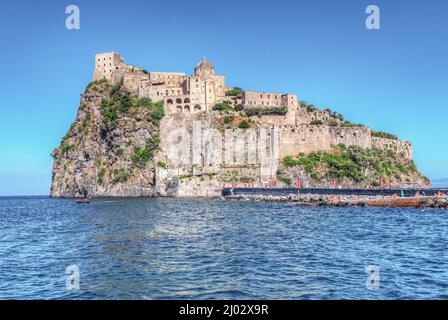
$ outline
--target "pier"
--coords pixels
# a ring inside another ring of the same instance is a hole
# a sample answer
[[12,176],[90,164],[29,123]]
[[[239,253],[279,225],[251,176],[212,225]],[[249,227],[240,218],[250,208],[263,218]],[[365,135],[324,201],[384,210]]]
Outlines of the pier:
[[288,202],[295,205],[300,205],[315,206],[319,205],[342,206],[353,206],[400,207],[439,208],[448,209],[448,189],[441,188],[423,189],[316,189],[272,188],[226,188],[222,190],[222,194],[226,199],[237,200],[272,201]]
[[269,195],[276,196],[299,195],[312,194],[317,195],[362,196],[391,196],[395,194],[401,197],[413,197],[417,194],[424,196],[435,196],[440,192],[448,195],[448,188],[423,188],[391,189],[387,188],[379,189],[349,189],[327,188],[222,188],[222,196],[239,195]]

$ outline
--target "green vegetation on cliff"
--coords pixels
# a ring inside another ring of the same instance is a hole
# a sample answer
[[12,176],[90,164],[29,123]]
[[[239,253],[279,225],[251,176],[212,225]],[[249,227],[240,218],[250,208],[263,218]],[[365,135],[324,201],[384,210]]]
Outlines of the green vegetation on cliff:
[[98,178],[97,181],[99,185],[102,185],[104,181],[104,179],[103,181],[106,172],[105,168],[101,168],[98,174]]
[[285,115],[288,111],[286,106],[274,107],[254,107],[246,108],[241,104],[236,105],[235,107],[227,102],[220,103],[216,103],[212,110],[220,111],[221,113],[225,113],[229,114],[233,112],[238,112],[242,111],[242,114],[244,114],[248,117],[256,116],[260,117],[263,115]]
[[346,120],[340,124],[340,126],[345,127],[364,127],[366,126],[360,123],[353,123],[347,120]]
[[131,176],[132,178],[132,174],[128,171],[126,169],[120,168],[121,169],[116,169],[113,171],[111,183],[113,184],[126,182]]
[[120,114],[124,114],[129,112],[131,108],[145,108],[149,110],[149,120],[156,124],[159,124],[164,115],[163,101],[156,102],[152,102],[151,99],[145,98],[138,99],[137,97],[131,95],[128,91],[123,89],[122,85],[121,83],[112,87],[110,92],[109,99],[103,97],[101,104],[101,113],[105,123],[109,129],[115,128]]
[[234,107],[230,104],[226,102],[221,102],[223,103],[217,103],[213,108],[213,110],[224,112],[229,112],[234,111]]
[[285,115],[288,111],[286,106],[281,106],[283,107],[270,107],[268,108],[264,107],[260,107],[246,108],[245,107],[244,112],[248,117],[255,116],[261,117],[263,115]]
[[86,86],[85,92],[86,94],[89,90],[98,91],[102,91],[102,88],[100,87],[105,86],[110,87],[110,86],[105,78],[102,78],[102,79],[95,81],[94,81],[90,83]]
[[145,166],[148,161],[153,157],[153,153],[152,152],[149,148],[145,148],[135,147],[134,149],[134,153],[131,159],[134,166],[142,167]]
[[310,123],[310,125],[323,125],[323,122],[320,120],[312,120]]
[[339,181],[344,178],[352,179],[357,182],[365,181],[370,173],[378,177],[382,177],[391,176],[400,181],[403,175],[408,175],[412,173],[420,175],[415,165],[412,160],[407,160],[392,150],[385,150],[374,148],[370,149],[366,149],[356,146],[347,147],[343,145],[334,146],[331,152],[312,152],[307,155],[300,153],[297,158],[288,156],[283,159],[283,165],[286,167],[292,167],[299,166],[315,180],[319,180],[331,178],[337,178]]
[[[164,116],[164,110],[163,101],[154,102],[147,98],[140,99],[134,95],[120,83],[116,85],[112,85],[107,81],[103,79],[91,83],[87,86],[85,94],[81,98],[78,115],[62,140],[60,145],[52,154],[55,159],[55,175],[52,186],[57,194],[63,194],[78,195],[78,184],[87,185],[94,181],[105,190],[117,190],[121,188],[120,184],[132,185],[153,174],[155,163],[149,163],[154,157],[160,142],[159,132],[160,122]],[[79,168],[83,168],[83,178],[77,182],[70,178]],[[95,113],[100,108],[100,117]]]
[[239,123],[238,128],[242,129],[246,129],[250,128],[250,124],[247,122],[249,121],[243,120]]
[[242,89],[238,87],[234,87],[232,90],[226,91],[225,95],[228,96],[236,96],[240,95],[243,91]]
[[372,136],[375,137],[385,138],[387,139],[398,140],[398,137],[394,134],[389,133],[381,131],[376,131],[372,130]]
[[164,162],[159,160],[158,162],[157,160],[157,167],[165,169],[166,167],[167,169],[167,164]]

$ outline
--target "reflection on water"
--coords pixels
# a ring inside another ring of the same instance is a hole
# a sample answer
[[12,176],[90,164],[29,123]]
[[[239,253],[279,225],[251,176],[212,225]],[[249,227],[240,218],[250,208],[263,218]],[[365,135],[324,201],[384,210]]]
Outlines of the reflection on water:
[[[142,199],[115,199],[95,200],[89,205],[81,205],[69,200],[41,198],[0,198],[0,298],[100,299],[341,299],[448,298],[447,211],[398,208],[347,208],[297,207],[282,203],[226,201],[222,200]],[[65,268],[73,263],[79,267],[81,275],[81,290],[73,292],[65,289]],[[368,290],[365,285],[367,275],[364,268],[368,265],[379,265],[381,272],[381,287],[376,290]]]

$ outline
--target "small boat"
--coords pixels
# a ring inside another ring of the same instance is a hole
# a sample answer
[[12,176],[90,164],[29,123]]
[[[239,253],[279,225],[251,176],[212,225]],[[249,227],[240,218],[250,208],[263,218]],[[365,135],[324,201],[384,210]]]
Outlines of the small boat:
[[89,204],[91,200],[91,198],[82,198],[74,200],[77,202],[75,203],[78,203]]

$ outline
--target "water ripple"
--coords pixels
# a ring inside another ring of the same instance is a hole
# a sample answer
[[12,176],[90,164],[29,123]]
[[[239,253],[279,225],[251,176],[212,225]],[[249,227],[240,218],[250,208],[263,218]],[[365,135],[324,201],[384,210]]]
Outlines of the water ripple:
[[[113,199],[95,200],[89,205],[79,205],[69,200],[41,198],[0,198],[0,299],[300,299],[447,299],[448,279],[448,254],[445,248],[448,240],[447,212],[435,209],[367,208],[297,207],[282,203],[246,202],[214,200],[150,199]],[[65,291],[65,267],[76,263],[81,273],[81,291]],[[368,290],[365,285],[367,275],[364,268],[368,265],[379,265],[381,273],[381,289]]]

